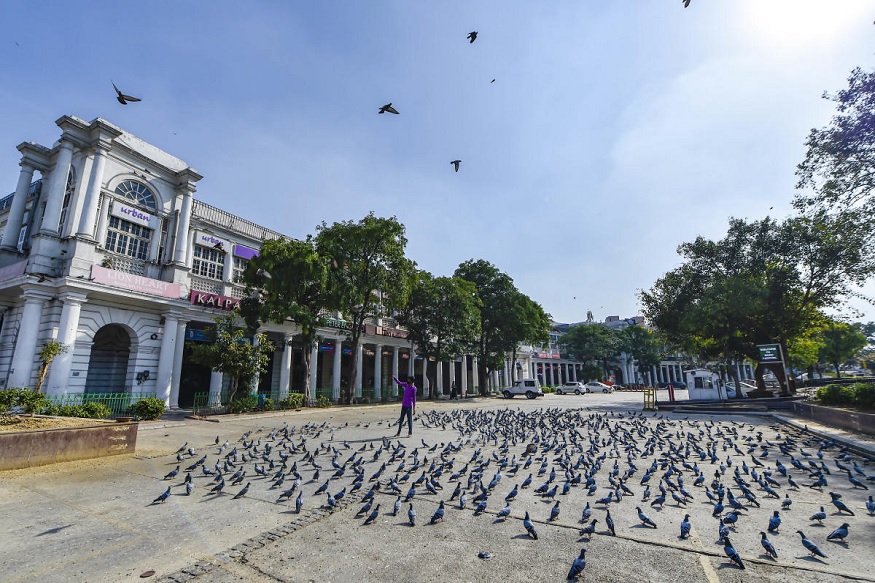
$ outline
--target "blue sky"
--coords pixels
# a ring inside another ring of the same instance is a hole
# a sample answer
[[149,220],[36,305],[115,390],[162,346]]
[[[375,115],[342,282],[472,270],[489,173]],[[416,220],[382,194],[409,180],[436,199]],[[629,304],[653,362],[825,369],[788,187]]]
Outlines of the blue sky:
[[[50,146],[59,136],[54,121],[63,114],[108,120],[189,163],[203,174],[196,198],[297,238],[311,234],[322,221],[358,220],[369,212],[398,218],[407,228],[409,258],[436,275],[450,275],[459,263],[471,258],[491,261],[560,322],[581,321],[589,309],[597,319],[638,314],[637,292],[679,263],[676,246],[699,235],[722,238],[729,217],[788,216],[807,131],[825,124],[835,109],[820,94],[843,88],[852,67],[871,68],[875,45],[875,8],[869,0],[694,0],[686,10],[680,0],[516,2],[501,1],[365,2],[4,2],[5,35],[0,44],[1,178],[12,193],[18,176],[17,143],[30,140]],[[122,107],[115,101],[110,80],[143,102]],[[378,107],[392,101],[401,115],[376,115]],[[875,319],[875,309],[857,301],[863,319]],[[449,162],[457,158],[464,162],[456,174]],[[474,29],[480,34],[472,45],[465,38]],[[875,284],[862,291],[875,297]]]

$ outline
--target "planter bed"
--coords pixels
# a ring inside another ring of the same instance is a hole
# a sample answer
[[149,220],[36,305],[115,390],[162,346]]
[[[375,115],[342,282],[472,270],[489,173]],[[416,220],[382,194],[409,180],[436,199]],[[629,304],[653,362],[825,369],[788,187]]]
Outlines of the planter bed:
[[131,453],[135,451],[138,423],[120,423],[95,420],[76,420],[86,422],[84,426],[43,429],[0,431],[0,470],[24,468],[60,462]]
[[875,412],[866,412],[815,405],[801,402],[793,402],[791,411],[800,417],[828,425],[875,436]]

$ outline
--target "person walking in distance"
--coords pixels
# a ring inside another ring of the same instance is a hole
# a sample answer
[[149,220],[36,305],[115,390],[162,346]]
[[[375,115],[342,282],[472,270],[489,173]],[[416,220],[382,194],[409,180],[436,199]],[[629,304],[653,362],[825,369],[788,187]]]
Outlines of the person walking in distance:
[[416,393],[417,389],[415,385],[415,377],[407,377],[407,382],[403,382],[396,377],[392,378],[403,390],[402,404],[401,413],[398,422],[398,430],[395,437],[400,436],[403,424],[406,416],[408,424],[408,436],[412,436],[413,421],[413,417],[416,407]]

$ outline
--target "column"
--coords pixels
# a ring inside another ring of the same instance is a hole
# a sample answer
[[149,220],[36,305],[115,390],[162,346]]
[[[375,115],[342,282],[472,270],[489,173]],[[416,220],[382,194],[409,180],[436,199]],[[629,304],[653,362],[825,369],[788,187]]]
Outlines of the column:
[[657,383],[657,370],[655,366],[651,366],[651,386],[655,386]]
[[221,394],[223,386],[223,373],[215,370],[211,370],[210,379],[208,403],[208,406],[217,406],[221,405]]
[[33,370],[37,349],[37,340],[44,304],[52,296],[33,290],[25,290],[22,295],[25,301],[23,311],[19,325],[18,335],[15,343],[11,366],[11,371],[8,383],[8,388],[28,386],[31,382]]
[[459,387],[461,396],[467,396],[467,383],[468,379],[467,368],[467,355],[463,355],[461,358],[461,370],[460,377],[461,375],[460,383]]
[[46,197],[46,206],[39,231],[57,236],[61,210],[72,159],[73,144],[62,138],[59,143],[60,147],[54,168],[51,174],[50,188]]
[[[393,346],[392,370],[392,374],[393,378],[398,378],[399,368],[399,357],[400,347],[396,346]],[[394,395],[397,396],[398,392],[398,388],[393,380],[392,386]]]
[[[95,153],[84,202],[83,210],[76,234],[76,236],[91,239],[95,238],[95,225],[97,221],[97,214],[101,193],[102,180],[106,161],[106,150],[102,147],[97,147]],[[109,209],[104,209],[107,213]]]
[[[452,360],[448,363],[449,369],[448,379],[451,387],[456,383],[455,371],[456,367],[456,360]],[[456,385],[457,391],[457,397],[458,395],[458,385]]]
[[476,392],[479,388],[479,367],[478,360],[475,355],[472,359],[472,390]]
[[342,339],[339,338],[334,340],[334,349],[332,365],[332,400],[337,401],[340,397],[341,381],[342,347]]
[[436,360],[436,385],[435,389],[436,391],[436,395],[439,399],[443,394],[443,362],[439,360]]
[[291,344],[294,335],[290,333],[286,333],[283,337],[283,350],[281,358],[279,385],[279,399],[282,400],[286,398],[290,391],[290,384],[293,350]]
[[50,368],[45,394],[59,394],[64,393],[70,374],[82,303],[86,301],[86,295],[67,292],[60,297],[63,303],[60,318],[57,341],[67,347],[67,352],[58,355],[53,361]]
[[107,228],[109,212],[110,197],[100,194],[99,193],[98,200],[103,202],[97,204],[101,207],[101,211],[97,219],[97,228],[96,233],[94,236],[95,240],[99,246],[104,247],[106,240]]
[[33,178],[34,168],[26,163],[23,159],[20,163],[21,169],[18,181],[12,202],[7,223],[0,244],[0,248],[9,251],[17,251],[17,245],[22,223],[29,188]]
[[67,214],[66,224],[62,225],[61,234],[61,238],[68,238],[75,235],[78,231],[83,211],[84,198],[88,187],[88,178],[92,171],[94,160],[94,155],[92,151],[84,158],[82,166],[81,177],[78,181],[72,194]]
[[374,376],[374,387],[373,398],[377,400],[381,399],[382,367],[382,344],[376,344],[375,347]]
[[162,335],[158,365],[156,389],[156,396],[164,400],[166,406],[170,406],[173,365],[179,317],[174,313],[164,314],[165,321]]
[[177,217],[177,227],[175,237],[175,249],[173,257],[174,263],[181,265],[185,265],[187,261],[188,239],[192,202],[192,193],[187,184],[181,194],[182,200],[182,204]]
[[318,363],[319,349],[319,342],[314,342],[311,349],[310,364],[310,376],[309,383],[310,389],[309,393],[315,400],[316,396]]
[[413,376],[415,371],[415,355],[413,347],[413,343],[411,341],[409,351],[408,353],[409,355],[407,366],[407,376]]
[[360,397],[362,388],[363,359],[363,346],[360,342],[356,349],[356,368],[354,392],[356,397]]
[[177,327],[173,361],[173,368],[171,378],[170,409],[179,409],[179,400],[180,380],[183,356],[186,326],[187,321],[179,320]]

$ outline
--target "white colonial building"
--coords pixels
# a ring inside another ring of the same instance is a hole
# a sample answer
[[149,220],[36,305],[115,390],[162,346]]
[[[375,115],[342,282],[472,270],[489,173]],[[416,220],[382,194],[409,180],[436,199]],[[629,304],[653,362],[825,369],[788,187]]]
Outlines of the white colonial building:
[[[0,201],[0,387],[34,386],[37,380],[40,347],[53,338],[70,349],[53,361],[44,389],[48,394],[137,392],[157,394],[171,407],[190,406],[195,393],[219,394],[226,382],[222,375],[189,361],[186,342],[204,342],[214,317],[236,306],[244,288],[234,282],[265,240],[286,236],[194,199],[200,174],[186,163],[100,118],[88,122],[66,115],[57,121],[61,136],[51,148],[30,142],[19,144],[21,170],[14,193]],[[418,376],[418,385],[447,395],[453,382],[469,393],[477,388],[477,360],[466,356],[453,363],[432,363],[426,379],[424,363],[415,354],[405,332],[388,319],[366,324],[356,394],[378,398],[395,389],[390,378],[397,373]],[[297,330],[293,324],[262,327],[277,349],[258,390],[281,398],[290,391],[300,391],[307,385],[336,400],[351,351],[345,336],[347,324],[337,313],[322,332],[323,341],[314,350],[311,377],[303,379],[301,351],[291,342]]]

